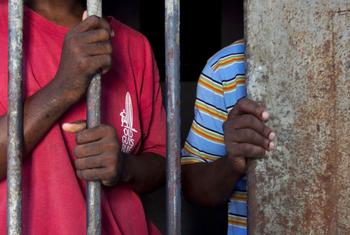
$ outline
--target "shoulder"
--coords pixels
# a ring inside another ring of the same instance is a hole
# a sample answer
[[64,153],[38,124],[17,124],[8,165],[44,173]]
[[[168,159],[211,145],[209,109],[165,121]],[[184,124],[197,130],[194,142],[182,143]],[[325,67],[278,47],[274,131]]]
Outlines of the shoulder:
[[149,43],[147,39],[143,34],[132,28],[121,22],[113,17],[109,18],[111,26],[114,31],[116,36],[115,35],[114,43],[116,43],[124,47],[129,47],[129,48],[138,50],[141,48],[145,49],[146,48],[150,47]]
[[244,55],[245,53],[245,42],[244,40],[240,40],[235,42],[230,45],[225,47],[212,56],[208,61],[208,64],[212,65],[216,63],[219,60],[223,58],[231,55],[240,54]]
[[243,74],[245,69],[245,50],[246,48],[244,40],[239,40],[224,48],[219,51],[215,54],[208,60],[203,72],[214,79],[219,82],[229,79],[236,74]]

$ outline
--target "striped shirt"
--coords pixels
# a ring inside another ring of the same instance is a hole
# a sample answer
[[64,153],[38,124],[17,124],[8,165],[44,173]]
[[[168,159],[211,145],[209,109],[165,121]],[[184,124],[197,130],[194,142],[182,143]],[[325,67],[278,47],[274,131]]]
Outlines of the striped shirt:
[[[195,105],[195,117],[183,149],[181,163],[182,165],[200,163],[209,163],[226,156],[224,141],[223,123],[227,118],[229,112],[240,99],[246,96],[245,75],[245,46],[244,41],[238,41],[223,49],[209,59],[199,79],[197,87],[197,95]],[[236,183],[235,187],[228,206],[228,235],[247,235],[247,187],[246,176]]]

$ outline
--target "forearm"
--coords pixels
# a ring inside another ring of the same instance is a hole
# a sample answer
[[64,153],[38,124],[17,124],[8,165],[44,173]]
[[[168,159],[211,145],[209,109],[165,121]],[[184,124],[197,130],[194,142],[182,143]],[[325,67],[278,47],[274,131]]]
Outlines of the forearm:
[[[24,134],[24,158],[29,154],[57,120],[61,117],[64,112],[74,103],[74,98],[67,94],[67,90],[62,87],[60,82],[54,79],[54,80],[41,90],[34,95],[26,99],[24,103],[24,114],[23,118]],[[2,130],[0,133],[0,180],[4,179],[6,175],[7,153],[7,115],[0,117],[0,129]]]
[[135,192],[140,193],[149,192],[164,184],[165,180],[165,161],[164,157],[158,155],[153,153],[144,153],[137,156],[126,154],[124,157],[123,167],[121,179],[121,182],[129,184]]
[[238,172],[235,169],[234,162],[229,157],[224,157],[212,163],[200,163],[182,166],[182,181],[183,191],[186,199],[193,203],[203,206],[214,206],[221,205],[227,202],[232,193],[235,184],[242,176],[244,172]]

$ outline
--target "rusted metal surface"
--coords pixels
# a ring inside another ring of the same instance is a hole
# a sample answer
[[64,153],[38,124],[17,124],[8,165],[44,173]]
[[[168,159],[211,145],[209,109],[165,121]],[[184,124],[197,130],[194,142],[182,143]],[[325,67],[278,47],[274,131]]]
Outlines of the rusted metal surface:
[[[98,181],[92,181],[87,183],[87,235],[97,235],[101,234],[101,183]],[[87,97],[87,124],[88,128],[91,128],[99,126],[101,121],[101,112],[100,108],[101,104],[101,77],[98,73],[92,80],[88,90]],[[101,17],[102,15],[102,0],[87,0],[87,10],[89,16],[94,15]]]
[[248,88],[250,97],[266,104],[272,117],[269,124],[278,133],[277,148],[266,160],[253,161],[249,168],[249,234],[312,234],[316,235],[329,234],[342,235],[350,234],[350,151],[348,147],[350,140],[350,117],[349,113],[350,101],[350,2],[346,0],[264,0],[246,0],[246,34],[247,42]]
[[181,198],[180,175],[181,170],[180,165],[180,141],[181,137],[180,132],[180,26],[180,0],[165,0],[165,30],[166,66],[167,103],[167,235],[177,235],[181,234]]
[[7,233],[10,235],[20,235],[22,230],[21,223],[21,207],[22,191],[21,184],[22,180],[21,165],[23,145],[23,113],[22,90],[22,68],[23,46],[23,1],[19,0],[9,0],[8,5],[9,14],[8,15],[9,35],[8,52],[8,59],[9,63],[8,68],[9,83],[8,92],[8,123],[7,172]]

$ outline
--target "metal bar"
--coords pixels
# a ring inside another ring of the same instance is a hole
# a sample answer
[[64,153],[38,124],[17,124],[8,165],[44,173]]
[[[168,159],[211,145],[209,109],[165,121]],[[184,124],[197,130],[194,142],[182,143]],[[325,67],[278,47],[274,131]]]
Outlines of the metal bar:
[[[87,235],[101,235],[101,183],[98,181],[92,181],[87,183]],[[98,73],[92,80],[87,93],[87,124],[88,128],[92,128],[100,125],[101,113],[100,109],[101,103],[101,77]],[[101,17],[102,15],[102,0],[87,0],[87,10],[89,16],[94,15]]]
[[167,235],[176,235],[181,234],[181,176],[180,153],[180,124],[181,126],[180,119],[180,0],[165,0],[165,37],[166,59],[166,73],[167,95]]
[[21,165],[23,145],[23,113],[22,90],[22,69],[23,47],[23,0],[8,0],[8,28],[9,32],[8,37],[8,57],[8,75],[9,79],[8,94],[8,147],[7,153],[8,157],[7,164],[7,235],[20,235],[22,231],[21,224],[21,195],[22,191],[21,186],[22,177],[21,170]]

